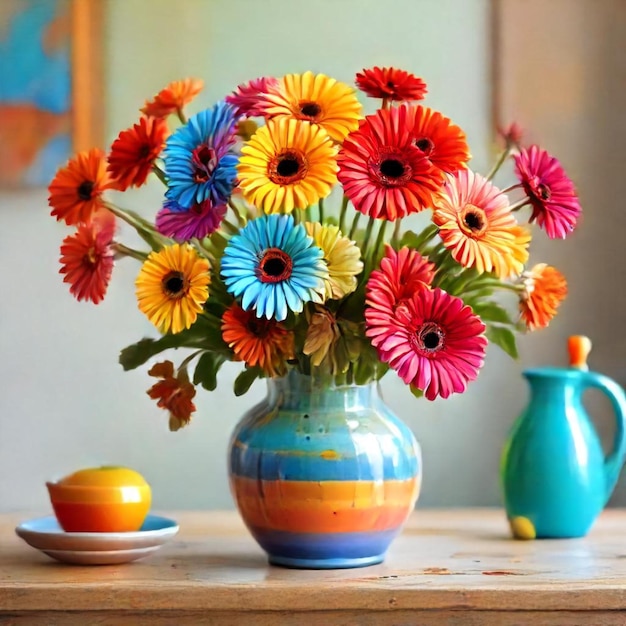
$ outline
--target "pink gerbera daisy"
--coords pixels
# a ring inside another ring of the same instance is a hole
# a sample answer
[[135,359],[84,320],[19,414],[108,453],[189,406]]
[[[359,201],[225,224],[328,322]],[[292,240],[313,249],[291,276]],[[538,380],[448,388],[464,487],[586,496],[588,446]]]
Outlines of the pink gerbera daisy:
[[199,203],[195,203],[188,209],[183,210],[173,201],[166,201],[163,207],[157,214],[155,224],[158,232],[179,242],[188,241],[193,238],[201,239],[208,236],[217,230],[224,218],[227,210],[227,204],[214,205],[209,199]]
[[574,185],[557,159],[534,144],[527,149],[521,149],[519,154],[514,157],[516,173],[533,208],[529,222],[535,222],[547,233],[550,238],[565,238],[575,228],[581,209]]
[[424,392],[426,399],[433,400],[439,396],[446,399],[453,393],[464,393],[468,382],[475,380],[484,362],[487,341],[484,335],[485,325],[460,298],[448,294],[439,288],[431,289],[420,289],[396,308],[395,312],[389,314],[385,336],[379,335],[380,328],[367,328],[366,334],[370,336],[374,330],[379,338],[377,349],[381,360],[387,363],[397,372],[404,382]]
[[443,182],[442,174],[416,145],[409,120],[408,107],[403,106],[385,110],[379,110],[376,114],[367,116],[358,129],[349,134],[344,142],[338,158],[339,166],[338,180],[342,183],[345,195],[349,198],[357,210],[370,217],[394,220],[430,207]]
[[469,170],[461,170],[449,176],[437,203],[437,208],[433,215],[433,221],[439,228],[439,234],[446,248],[450,250],[454,259],[465,268],[474,268],[480,273],[493,271],[500,279],[521,274],[528,257],[528,248],[531,237],[527,229],[518,225],[510,206],[507,196],[484,177]]
[[267,94],[273,89],[277,87],[279,83],[278,79],[271,77],[260,77],[238,86],[234,92],[226,96],[225,100],[236,108],[236,116],[252,117],[263,116],[268,103],[266,99]]

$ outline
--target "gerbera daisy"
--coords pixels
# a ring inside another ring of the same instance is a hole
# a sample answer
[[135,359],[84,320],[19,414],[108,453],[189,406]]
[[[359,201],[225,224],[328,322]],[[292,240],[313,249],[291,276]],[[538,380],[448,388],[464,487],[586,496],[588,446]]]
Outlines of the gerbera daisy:
[[157,406],[170,411],[170,419],[169,426],[171,431],[176,431],[190,423],[192,413],[197,409],[192,401],[196,393],[195,386],[189,382],[188,375],[185,369],[181,370],[175,376],[173,363],[168,360],[154,365],[147,373],[151,376],[162,379],[151,387],[147,392],[150,398],[157,400]]
[[151,100],[146,102],[144,106],[139,110],[144,114],[151,117],[166,117],[171,114],[181,112],[184,106],[191,102],[195,97],[204,88],[204,83],[201,79],[188,78],[171,82],[163,89]]
[[434,223],[439,227],[439,234],[444,244],[451,252],[454,259],[464,267],[468,268],[473,267],[480,273],[493,271],[500,279],[521,274],[528,257],[528,247],[531,237],[528,230],[518,225],[510,207],[507,196],[485,178],[469,170],[460,170],[453,175],[449,175],[432,218]]
[[324,259],[328,267],[328,277],[325,281],[325,298],[338,299],[354,291],[358,285],[356,277],[363,269],[363,264],[360,259],[361,253],[355,242],[342,235],[338,227],[333,225],[323,225],[318,222],[306,222],[305,227],[308,235],[313,238],[314,242],[323,252]]
[[323,127],[334,141],[341,142],[347,134],[358,127],[362,107],[358,100],[354,89],[323,74],[315,75],[309,71],[302,74],[290,74],[283,77],[276,86],[269,89],[264,115],[268,117],[284,117],[305,120]]
[[[389,314],[386,333],[377,346],[380,358],[399,374],[403,381],[423,391],[427,399],[434,400],[438,395],[447,399],[452,393],[464,393],[468,382],[475,379],[484,362],[487,341],[484,335],[485,325],[460,298],[450,295],[438,288],[428,289],[419,290]],[[365,333],[369,336],[372,330],[368,327]]]
[[367,116],[358,130],[350,134],[345,140],[339,154],[339,168],[338,179],[342,183],[345,195],[350,199],[357,210],[371,217],[393,220],[432,206],[434,194],[438,193],[443,181],[443,175],[415,145],[409,124],[410,118],[407,107],[395,107],[388,110],[379,110],[376,114]]
[[328,276],[328,269],[323,259],[323,252],[306,233],[303,225],[295,225],[292,215],[273,214],[252,220],[236,235],[231,238],[224,251],[221,263],[221,274],[229,292],[240,299],[243,310],[255,309],[257,317],[274,318],[280,322],[287,317],[288,310],[298,313],[302,311],[304,303],[308,301],[321,301],[325,291],[324,281]]
[[199,256],[195,250],[187,245],[173,244],[157,252],[153,251],[145,261],[135,282],[139,308],[158,329],[162,333],[177,333],[191,326],[195,321],[209,295],[208,287],[210,282],[209,265],[207,261]]
[[104,206],[102,195],[104,191],[115,186],[106,170],[107,166],[105,154],[101,149],[94,149],[78,153],[75,157],[69,160],[66,166],[58,170],[48,189],[50,194],[48,200],[49,204],[52,208],[51,216],[56,217],[57,221],[64,220],[67,225],[75,225],[84,222],[88,222],[95,211]]
[[250,367],[259,367],[269,376],[278,376],[285,374],[287,360],[294,359],[294,333],[283,326],[280,322],[257,317],[252,310],[245,311],[238,303],[233,303],[224,313],[222,317],[222,338],[234,352],[237,358],[243,361]]
[[278,86],[279,82],[275,77],[260,77],[247,82],[249,83],[240,84],[233,93],[225,97],[226,102],[234,106],[236,110],[236,116],[243,116],[248,117],[263,116],[268,103],[266,95]]
[[[341,334],[335,316],[327,308],[317,304],[314,307],[314,311],[311,315],[307,309],[307,332],[303,349],[304,354],[310,356],[311,365],[318,368],[324,361],[335,344],[340,338]],[[334,365],[331,358],[331,374],[335,374]]]
[[420,78],[406,71],[390,67],[373,67],[356,74],[356,86],[369,97],[398,101],[411,101],[423,99],[427,92],[426,83]]
[[[383,318],[385,326],[387,313],[394,310],[396,306],[419,290],[431,284],[435,274],[435,265],[417,251],[404,246],[397,251],[387,244],[384,256],[380,263],[380,267],[371,273],[366,286],[366,303],[368,307],[365,312],[366,319],[373,325],[379,314],[379,309],[384,312]],[[372,341],[375,346],[378,344]]]
[[164,162],[168,188],[165,197],[176,202],[181,208],[186,209],[195,204],[210,199],[216,206],[226,202],[232,191],[236,176],[237,157],[234,150],[235,136],[235,122],[234,109],[221,101],[212,108],[201,112],[191,118],[185,125],[178,128],[167,140],[164,155]]
[[437,111],[422,105],[408,108],[408,118],[407,123],[411,125],[411,132],[414,138],[415,145],[423,152],[433,165],[447,173],[452,173],[460,169],[467,167],[467,163],[471,157],[465,134],[461,128]]
[[227,211],[227,204],[222,204],[215,207],[209,199],[197,204],[193,204],[190,208],[183,210],[173,201],[166,200],[162,209],[156,214],[155,225],[160,233],[181,242],[196,238],[201,239],[208,236],[217,230],[224,218]]
[[520,300],[520,307],[521,317],[530,331],[546,327],[556,314],[558,307],[567,295],[567,283],[565,277],[555,268],[544,263],[536,265],[522,275],[522,280],[524,287]]
[[60,250],[61,254],[60,261],[62,267],[59,272],[65,275],[63,281],[71,285],[70,292],[79,300],[89,300],[96,304],[103,300],[110,280],[114,263],[114,252],[112,245],[115,229],[115,218],[108,210],[99,210],[92,218],[90,222],[80,224],[75,234],[69,236],[64,239]]
[[113,142],[108,159],[108,172],[115,178],[118,190],[124,191],[131,186],[138,187],[144,184],[152,169],[153,162],[159,155],[163,149],[168,132],[167,124],[164,119],[142,117],[138,124],[134,124],[132,128],[120,132],[117,139]]
[[519,154],[514,156],[516,173],[529,199],[533,209],[529,222],[536,222],[547,233],[550,238],[564,238],[574,230],[581,211],[578,197],[573,183],[566,173],[558,160],[534,144],[527,149],[522,148]]
[[323,129],[304,121],[284,118],[267,121],[244,146],[237,170],[239,175],[239,186],[246,200],[267,213],[282,212],[291,212],[294,208],[303,209],[327,196],[336,182],[337,165],[336,160],[337,149]]

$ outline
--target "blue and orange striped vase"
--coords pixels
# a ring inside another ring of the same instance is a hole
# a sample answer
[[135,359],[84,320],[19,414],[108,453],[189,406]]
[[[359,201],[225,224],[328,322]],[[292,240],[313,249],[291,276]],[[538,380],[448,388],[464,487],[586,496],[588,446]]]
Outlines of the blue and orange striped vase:
[[394,537],[398,534],[417,501],[421,480],[421,455],[419,446],[411,430],[395,416],[381,398],[377,384],[336,386],[317,382],[314,378],[291,371],[285,378],[268,379],[268,396],[245,415],[236,428],[231,439],[229,457],[230,486],[242,518],[261,547],[268,553],[270,563],[295,568],[325,569],[359,567],[380,563]]

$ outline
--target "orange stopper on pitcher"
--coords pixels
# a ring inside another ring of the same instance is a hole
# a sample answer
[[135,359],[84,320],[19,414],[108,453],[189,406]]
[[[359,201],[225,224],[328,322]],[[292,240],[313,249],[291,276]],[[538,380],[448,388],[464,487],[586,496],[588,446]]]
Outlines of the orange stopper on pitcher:
[[570,364],[570,367],[588,371],[587,358],[591,350],[592,346],[591,340],[587,337],[582,335],[575,335],[568,338],[568,348]]

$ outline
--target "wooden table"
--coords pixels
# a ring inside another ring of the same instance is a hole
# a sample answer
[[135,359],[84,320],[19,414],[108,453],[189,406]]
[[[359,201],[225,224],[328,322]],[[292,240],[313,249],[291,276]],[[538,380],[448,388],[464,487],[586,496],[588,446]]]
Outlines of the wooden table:
[[76,566],[59,564],[25,544],[13,531],[16,524],[30,515],[0,515],[0,625],[74,624],[83,626],[118,624],[246,626],[250,624],[314,626],[344,625],[375,626],[418,624],[422,626],[460,624],[482,626],[589,624],[596,626],[626,624],[626,511],[605,511],[587,539],[520,542],[510,539],[502,511],[460,509],[451,511],[418,510],[393,545],[384,564],[361,569],[326,571],[300,571],[267,566],[264,556],[234,513],[182,512],[169,515],[180,521],[181,531],[174,540],[146,559],[121,566]]

